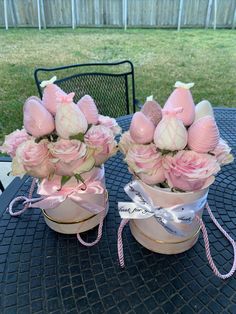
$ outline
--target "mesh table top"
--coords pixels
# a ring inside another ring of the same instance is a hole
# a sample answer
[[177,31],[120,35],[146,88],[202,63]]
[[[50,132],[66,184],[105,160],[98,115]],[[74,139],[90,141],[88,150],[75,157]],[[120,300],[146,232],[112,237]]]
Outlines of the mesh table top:
[[[119,153],[106,163],[106,181],[109,194],[110,207],[104,226],[102,239],[96,246],[89,248],[81,246],[74,235],[65,235],[57,233],[48,228],[41,213],[40,209],[31,209],[18,218],[14,218],[5,212],[7,205],[6,201],[1,203],[0,235],[0,313],[82,313],[189,313],[236,313],[236,280],[235,276],[225,281],[221,280],[214,276],[207,262],[202,235],[195,246],[187,252],[176,255],[163,255],[151,252],[140,245],[133,237],[128,227],[124,229],[123,238],[126,267],[123,271],[118,265],[117,248],[117,232],[120,220],[117,208],[117,201],[129,201],[128,197],[123,190],[124,185],[130,181],[131,176],[122,160],[123,156]],[[211,186],[208,199],[214,214],[218,220],[230,235],[236,239],[236,163],[222,167],[222,171],[217,175],[215,183]],[[203,217],[208,229],[212,255],[221,272],[230,270],[232,264],[233,252],[231,247],[205,213]],[[221,135],[233,149],[234,156],[236,153],[236,110],[230,109],[216,109],[215,113]],[[15,190],[13,184],[7,188],[4,194],[10,199],[17,195],[27,195],[32,179],[29,178]],[[117,119],[124,131],[128,128],[131,117],[127,116]],[[91,241],[96,238],[97,228],[81,235],[85,239]]]

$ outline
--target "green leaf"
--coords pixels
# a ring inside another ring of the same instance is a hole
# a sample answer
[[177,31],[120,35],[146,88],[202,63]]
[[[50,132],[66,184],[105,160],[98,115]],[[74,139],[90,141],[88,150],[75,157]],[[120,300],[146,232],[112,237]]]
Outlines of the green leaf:
[[78,133],[78,134],[70,136],[70,138],[69,136],[70,140],[74,140],[72,139],[77,140],[78,140],[82,142],[84,141],[84,134],[82,133]]
[[81,176],[80,174],[76,174],[74,175],[78,182],[80,182],[81,181],[84,185],[84,180]]
[[167,182],[165,180],[164,182],[162,182],[158,185],[162,188],[169,188],[169,186]]
[[88,127],[86,132],[88,132],[88,131],[92,126],[94,124],[88,124]]
[[58,138],[58,135],[57,134],[53,132],[53,133],[50,134],[50,141],[52,142],[56,142]]
[[87,189],[87,185],[86,185],[84,180],[81,176],[80,174],[75,174],[74,176],[77,180],[78,184],[80,181],[83,183],[84,187],[80,189],[85,190]]
[[177,188],[172,188],[171,191],[174,192],[179,192],[183,193],[187,191]]
[[162,149],[161,151],[162,155],[172,154],[175,152],[168,150]]
[[43,136],[41,137],[39,137],[35,139],[35,143],[40,143],[40,141],[41,141],[47,137]]
[[61,187],[68,182],[71,178],[71,176],[62,176],[61,179]]
[[36,143],[41,143],[39,142],[45,139],[49,141],[50,142],[56,142],[58,137],[58,135],[54,132],[51,133],[40,137],[37,137],[35,140]]

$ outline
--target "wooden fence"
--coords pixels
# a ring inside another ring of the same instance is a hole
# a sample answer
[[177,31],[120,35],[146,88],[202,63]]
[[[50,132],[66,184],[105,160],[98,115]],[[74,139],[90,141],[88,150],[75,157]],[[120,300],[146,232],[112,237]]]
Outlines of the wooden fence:
[[50,27],[125,27],[139,27],[168,28],[197,27],[206,28],[211,27],[216,28],[235,28],[236,24],[236,0],[0,0],[0,27],[31,27],[45,28]]

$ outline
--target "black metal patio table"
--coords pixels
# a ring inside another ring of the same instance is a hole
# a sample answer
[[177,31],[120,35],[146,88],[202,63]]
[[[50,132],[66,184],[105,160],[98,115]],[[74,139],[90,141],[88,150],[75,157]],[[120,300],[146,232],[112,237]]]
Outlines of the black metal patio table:
[[[11,199],[18,195],[27,195],[32,179],[14,180],[0,198],[1,211],[0,226],[0,299],[0,313],[8,314],[13,313],[25,314],[30,313],[97,313],[188,313],[236,313],[236,276],[224,281],[215,277],[207,262],[203,240],[201,235],[196,245],[189,251],[176,255],[163,255],[151,252],[135,241],[130,232],[129,227],[125,228],[123,235],[124,250],[126,263],[126,269],[119,268],[117,253],[117,232],[120,219],[117,209],[117,201],[129,201],[128,197],[123,190],[124,185],[132,178],[122,160],[123,156],[119,153],[106,163],[106,180],[109,193],[110,208],[105,222],[102,239],[96,246],[88,248],[81,246],[74,235],[65,235],[57,233],[48,228],[41,213],[40,209],[30,209],[17,219],[5,212]],[[215,183],[211,186],[208,199],[215,216],[230,235],[236,238],[236,162],[230,165],[224,166],[221,172],[217,175]],[[213,257],[221,271],[228,271],[232,266],[233,254],[231,246],[211,221],[208,215],[204,213],[204,219],[208,229]],[[215,114],[222,137],[227,140],[236,156],[236,109],[216,109]],[[132,116],[117,118],[123,130],[127,130]],[[96,237],[97,228],[83,234],[84,239],[91,241]]]

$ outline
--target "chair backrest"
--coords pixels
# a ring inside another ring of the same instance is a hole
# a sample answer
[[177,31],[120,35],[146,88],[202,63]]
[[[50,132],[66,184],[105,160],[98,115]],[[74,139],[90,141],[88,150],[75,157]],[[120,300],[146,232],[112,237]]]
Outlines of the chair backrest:
[[78,64],[53,68],[39,68],[35,70],[34,75],[40,97],[42,98],[42,89],[39,84],[44,80],[48,80],[56,74],[57,78],[55,83],[67,93],[75,92],[74,102],[76,102],[84,95],[89,94],[94,99],[100,114],[116,117],[128,114],[135,112],[135,96],[134,73],[134,69],[133,65],[130,61],[127,60],[115,63],[100,63]]

